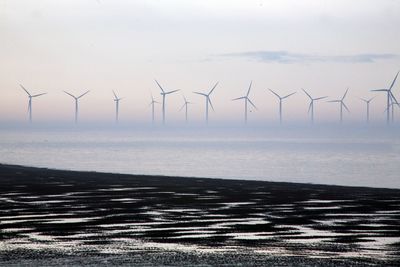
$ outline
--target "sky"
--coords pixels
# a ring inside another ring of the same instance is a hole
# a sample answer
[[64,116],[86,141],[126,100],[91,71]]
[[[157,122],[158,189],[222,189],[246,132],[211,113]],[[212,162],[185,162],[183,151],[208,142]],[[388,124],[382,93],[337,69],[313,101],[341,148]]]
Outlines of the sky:
[[[278,121],[278,101],[268,87],[283,95],[298,92],[285,101],[283,109],[285,121],[307,121],[308,97],[301,91],[302,87],[315,97],[329,96],[328,100],[339,99],[349,87],[346,103],[351,112],[344,115],[347,121],[363,121],[365,116],[365,105],[359,98],[377,96],[371,104],[371,119],[377,122],[384,121],[385,95],[370,93],[371,89],[388,87],[400,67],[400,1],[388,0],[319,1],[261,0],[180,1],[71,0],[11,0],[0,0],[0,71],[0,122],[22,122],[27,120],[27,95],[18,85],[23,84],[32,94],[49,93],[33,100],[33,121],[73,121],[74,103],[71,97],[62,92],[64,90],[78,95],[90,89],[89,94],[80,100],[80,118],[81,122],[98,121],[112,121],[114,117],[113,89],[123,99],[120,104],[120,120],[127,122],[150,121],[151,111],[149,106],[151,93],[161,102],[155,79],[167,90],[182,90],[167,97],[167,121],[184,121],[184,113],[179,111],[183,103],[182,93],[192,104],[189,108],[189,120],[201,122],[204,118],[204,99],[192,91],[209,91],[216,81],[220,81],[211,98],[216,111],[209,114],[212,121],[243,121],[243,102],[230,100],[245,95],[251,80],[253,84],[250,98],[258,108],[249,113],[251,123]],[[316,121],[338,121],[339,105],[324,101],[315,104]],[[400,80],[392,90],[400,99]],[[157,106],[157,119],[161,119],[161,107]]]

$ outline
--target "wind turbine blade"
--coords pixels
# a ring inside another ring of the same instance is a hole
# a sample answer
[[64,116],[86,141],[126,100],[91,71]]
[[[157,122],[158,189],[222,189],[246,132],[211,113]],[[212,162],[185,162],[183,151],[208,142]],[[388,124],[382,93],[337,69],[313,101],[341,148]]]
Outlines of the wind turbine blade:
[[204,93],[198,92],[193,92],[193,93],[207,97],[208,96]]
[[171,94],[175,92],[179,91],[181,90],[172,90],[174,91],[165,92],[165,94]]
[[313,100],[310,94],[308,94],[308,92],[304,89],[302,87],[302,89],[307,96],[312,100]]
[[370,102],[375,98],[377,97],[375,96],[371,98],[367,101]]
[[115,92],[114,91],[113,89],[112,91],[115,97],[115,99],[119,99],[118,98]]
[[178,110],[181,111],[186,105],[186,101],[181,108]]
[[287,98],[295,94],[297,92],[293,92],[295,93],[292,93],[281,98],[283,99]]
[[250,104],[257,110],[258,110],[258,109],[252,101],[248,98],[247,97],[247,102],[248,100]]
[[207,97],[209,103],[213,111],[215,111],[212,103],[209,97]]
[[308,109],[308,113],[310,113],[313,102],[311,101]]
[[399,72],[398,72],[395,77],[390,87],[389,88],[390,91],[394,85],[399,74]]
[[218,84],[220,82],[217,82],[208,94],[208,96],[212,93]]
[[369,101],[365,99],[361,98],[359,99],[363,101],[366,103],[370,102]]
[[344,102],[341,102],[342,104],[349,113],[350,111]]
[[319,100],[327,98],[329,96],[325,96],[323,97],[319,97],[312,100]]
[[397,105],[398,104],[399,104],[397,100],[391,91],[390,92],[391,99],[392,97],[393,99]]
[[344,100],[347,94],[349,89],[347,88],[345,93],[342,98],[342,102]]
[[341,102],[341,100],[331,100],[326,102],[331,102],[334,103],[332,102],[338,103],[336,102]]
[[158,82],[156,79],[155,81],[163,93],[164,93],[164,90]]
[[73,95],[65,91],[62,91],[65,93],[69,95],[75,99],[77,98]]
[[246,97],[248,97],[251,89],[252,83],[252,81],[251,81],[247,92]]
[[89,90],[87,91],[83,94],[77,97],[78,99],[82,97],[91,91]]
[[379,92],[386,92],[390,90],[387,89],[375,89],[370,91]]
[[276,96],[280,99],[282,98],[276,93],[272,90],[268,88],[268,90],[269,90]]
[[30,105],[28,101],[28,104],[27,113],[31,112],[30,111]]
[[240,97],[232,99],[232,101],[243,99],[246,99],[248,97]]
[[23,88],[25,87],[20,84],[20,87],[29,95],[27,96],[31,96],[29,92],[28,93],[27,89]]
[[32,95],[32,97],[36,97],[41,96],[46,94],[48,93],[42,93],[40,94]]

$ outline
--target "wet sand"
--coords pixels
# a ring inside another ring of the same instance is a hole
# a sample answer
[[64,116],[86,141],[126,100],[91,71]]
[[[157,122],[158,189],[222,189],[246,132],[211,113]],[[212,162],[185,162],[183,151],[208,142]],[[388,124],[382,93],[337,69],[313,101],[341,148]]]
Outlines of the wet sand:
[[0,165],[0,265],[41,265],[80,265],[197,266],[213,265],[230,266],[400,266],[400,190],[359,187],[350,187],[254,181],[128,175],[88,172],[76,172],[6,165]]

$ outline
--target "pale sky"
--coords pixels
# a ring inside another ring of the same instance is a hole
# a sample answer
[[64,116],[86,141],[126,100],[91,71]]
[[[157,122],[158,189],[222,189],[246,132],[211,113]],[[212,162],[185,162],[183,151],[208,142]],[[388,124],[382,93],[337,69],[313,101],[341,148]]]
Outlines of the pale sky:
[[[0,78],[0,121],[26,121],[28,97],[19,86],[19,82],[34,94],[44,92],[49,94],[33,100],[33,121],[73,121],[74,104],[72,98],[64,94],[63,89],[77,95],[91,89],[91,92],[80,101],[80,121],[111,121],[114,117],[114,103],[111,89],[123,98],[120,108],[121,122],[150,120],[150,90],[160,102],[159,90],[153,79],[157,79],[168,91],[178,89],[182,91],[167,98],[167,120],[182,121],[185,113],[178,111],[183,103],[181,92],[194,104],[190,106],[189,119],[201,121],[204,115],[204,99],[191,91],[208,91],[216,82],[220,82],[212,97],[215,113],[210,114],[210,120],[241,121],[243,114],[243,102],[230,100],[244,95],[251,80],[253,87],[250,97],[260,110],[249,114],[249,121],[278,121],[278,101],[266,88],[272,88],[282,95],[298,91],[284,103],[284,119],[288,121],[307,120],[308,99],[300,88],[305,88],[314,96],[330,96],[329,100],[340,98],[348,86],[350,91],[346,102],[352,113],[344,115],[347,120],[363,120],[365,105],[357,98],[374,96],[370,89],[388,87],[400,67],[400,1],[391,0],[273,1],[252,0],[234,1],[187,1],[60,0],[54,1],[0,0],[0,69],[2,74]],[[316,120],[338,120],[338,105],[323,101],[316,104]],[[371,106],[371,117],[376,121],[384,120],[385,94],[378,94]],[[400,80],[394,87],[394,94],[400,99]],[[157,117],[161,118],[161,110],[158,106]]]

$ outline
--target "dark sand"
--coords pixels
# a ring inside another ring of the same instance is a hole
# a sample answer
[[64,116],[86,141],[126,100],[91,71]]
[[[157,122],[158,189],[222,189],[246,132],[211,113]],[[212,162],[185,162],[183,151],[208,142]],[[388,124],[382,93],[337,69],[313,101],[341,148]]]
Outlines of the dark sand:
[[62,171],[6,165],[0,165],[0,265],[33,265],[37,266],[60,265],[81,265],[198,266],[371,266],[400,266],[400,190],[253,181],[122,175],[103,173]]

